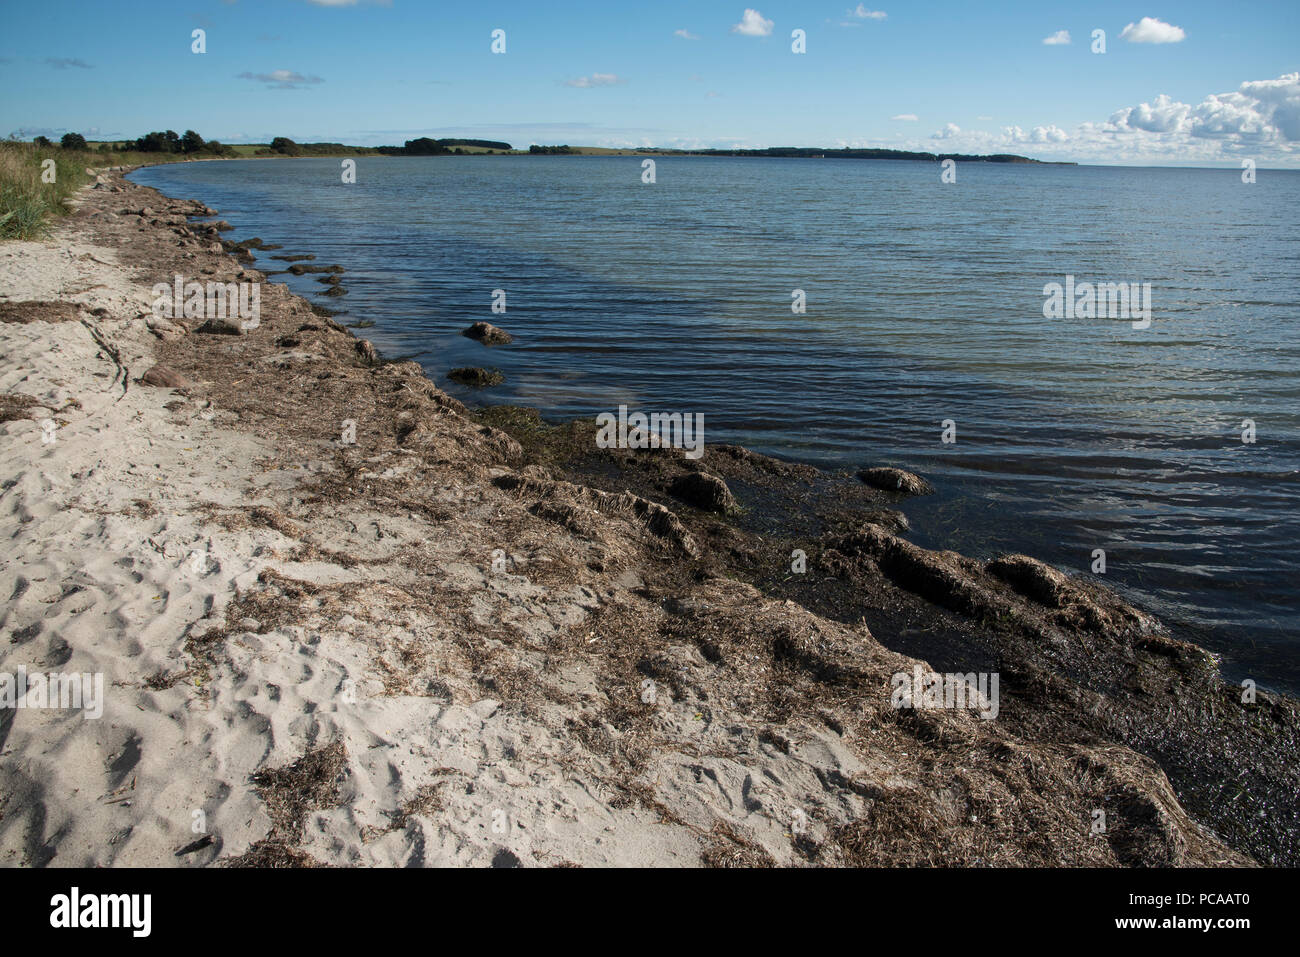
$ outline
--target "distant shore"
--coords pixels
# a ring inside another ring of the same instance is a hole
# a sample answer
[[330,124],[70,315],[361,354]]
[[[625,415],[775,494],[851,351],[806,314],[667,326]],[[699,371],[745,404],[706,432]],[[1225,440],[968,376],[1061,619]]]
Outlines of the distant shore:
[[[533,145],[525,149],[515,149],[511,144],[476,140],[422,138],[408,141],[402,146],[363,147],[339,143],[298,143],[282,137],[269,144],[227,144],[221,147],[230,155],[204,158],[293,158],[371,156],[533,155],[565,155],[578,156],[611,155],[842,159],[882,159],[935,162],[951,159],[961,162],[999,163],[1038,165],[1078,165],[1068,161],[1043,161],[1015,154],[971,154],[899,150],[887,148],[774,147],[747,149],[610,148],[561,145]],[[160,154],[160,162],[175,161],[163,157],[175,154]],[[123,144],[111,140],[107,145],[117,148]]]

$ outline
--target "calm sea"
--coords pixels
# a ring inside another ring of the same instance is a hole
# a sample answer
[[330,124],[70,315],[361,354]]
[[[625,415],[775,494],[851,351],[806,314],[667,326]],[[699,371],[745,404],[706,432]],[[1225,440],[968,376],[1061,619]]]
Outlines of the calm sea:
[[[1225,675],[1296,693],[1300,685],[1300,172],[1263,172],[1248,186],[1237,171],[962,164],[955,184],[942,184],[937,164],[897,161],[658,158],[655,184],[643,184],[639,157],[498,157],[358,158],[357,183],[344,185],[338,158],[172,164],[138,171],[135,181],[218,207],[238,239],[254,237],[346,267],[347,298],[322,300],[376,324],[362,333],[389,355],[416,358],[445,389],[472,404],[522,403],[556,419],[631,408],[705,413],[706,439],[835,468],[895,463],[928,475],[940,493],[906,503],[917,543],[986,557],[1002,551],[1025,551],[1071,571],[1090,574],[1096,548],[1106,551],[1105,583],[1162,617],[1174,632],[1222,654]],[[1111,318],[1044,318],[1044,284],[1083,281],[1150,283],[1151,327]],[[507,373],[506,386],[477,392],[447,382],[445,372],[460,365],[492,365]],[[488,351],[458,334],[480,318],[515,334],[515,345]],[[308,277],[274,277],[313,297],[325,288]],[[793,290],[805,291],[806,314],[792,312]],[[490,310],[497,289],[506,291],[505,315]],[[955,424],[956,442],[942,442],[944,420]],[[1246,419],[1254,422],[1255,442],[1241,440]]]

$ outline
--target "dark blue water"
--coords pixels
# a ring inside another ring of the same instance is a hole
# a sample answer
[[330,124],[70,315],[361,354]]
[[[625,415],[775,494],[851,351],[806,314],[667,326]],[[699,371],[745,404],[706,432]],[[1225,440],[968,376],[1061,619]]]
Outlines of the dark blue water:
[[[1300,239],[1300,172],[1259,172],[1257,184],[1242,185],[1238,171],[963,164],[956,184],[941,184],[938,166],[920,162],[659,157],[655,185],[642,184],[640,157],[359,158],[357,183],[343,185],[337,158],[162,165],[134,173],[135,181],[218,207],[241,239],[255,236],[345,267],[346,299],[322,300],[376,324],[362,333],[386,353],[416,358],[446,390],[471,403],[518,403],[560,418],[633,408],[705,413],[706,439],[832,467],[898,463],[931,477],[940,493],[907,504],[916,542],[986,557],[1001,551],[1026,551],[1069,570],[1089,574],[1095,548],[1107,552],[1105,583],[1162,617],[1174,633],[1221,653],[1225,675],[1300,693]],[[1092,281],[1151,283],[1153,323],[1143,331],[1120,319],[1044,319],[1044,285],[1069,275]],[[474,392],[446,381],[445,371],[460,365],[495,365],[508,375],[504,387]],[[514,333],[514,345],[489,351],[458,333],[480,318]],[[296,291],[315,296],[325,288],[308,277],[284,277]],[[807,314],[791,313],[793,289],[806,291]],[[494,289],[506,291],[507,313],[490,312]],[[955,421],[957,442],[941,443],[942,420]],[[1258,441],[1242,443],[1242,420],[1254,420]]]

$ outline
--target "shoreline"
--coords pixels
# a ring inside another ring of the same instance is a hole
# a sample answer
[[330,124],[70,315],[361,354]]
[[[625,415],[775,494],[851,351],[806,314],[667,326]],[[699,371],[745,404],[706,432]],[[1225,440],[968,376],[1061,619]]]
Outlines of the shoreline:
[[[4,390],[34,396],[70,438],[43,450],[31,432],[36,419],[11,418],[3,438],[19,476],[6,475],[5,522],[19,516],[24,560],[0,566],[16,597],[0,623],[11,638],[0,671],[46,661],[103,666],[111,680],[104,724],[115,730],[92,746],[79,716],[32,725],[28,711],[0,731],[0,759],[22,784],[0,810],[0,857],[5,863],[396,864],[1294,865],[1300,858],[1294,700],[1261,692],[1249,707],[1204,650],[1166,636],[1151,618],[1095,585],[1065,577],[1031,560],[981,562],[915,547],[903,537],[894,494],[802,466],[714,445],[697,464],[669,450],[597,450],[594,424],[544,424],[534,411],[497,407],[470,413],[411,362],[382,363],[373,348],[278,283],[262,286],[262,323],[244,335],[210,335],[197,322],[149,320],[146,290],[175,271],[196,280],[263,282],[265,275],[240,265],[219,244],[219,233],[189,222],[201,203],[173,199],[110,174],[112,189],[83,192],[53,242],[20,244],[32,270],[0,260],[6,278],[36,276],[0,309],[43,316],[41,321],[1,317],[11,361]],[[999,717],[891,705],[891,680],[927,659],[935,670],[1001,676]],[[718,476],[746,509],[739,517],[691,507],[671,491],[689,472]],[[74,393],[87,387],[109,351],[85,334],[92,328],[128,362],[117,361],[122,396],[97,404]],[[67,476],[105,468],[117,483],[81,514],[104,510],[100,527],[74,515],[77,487]],[[84,247],[90,290],[74,293],[35,268]],[[78,626],[83,591],[110,610],[111,641]],[[79,770],[48,766],[58,755],[108,748],[101,766]],[[49,569],[40,587],[22,568],[64,548],[67,566]],[[155,364],[188,382],[177,391],[138,382]],[[213,840],[179,857],[200,809]],[[71,556],[103,555],[105,567],[81,582]],[[104,802],[103,774],[112,790],[132,785],[131,804]],[[120,576],[111,560],[131,557],[144,581]],[[157,476],[131,467],[130,455],[157,457]],[[806,552],[807,571],[791,575],[789,555]],[[355,444],[340,441],[341,424],[356,423]],[[15,380],[12,358],[38,367]],[[107,424],[88,436],[89,407]],[[44,357],[51,340],[70,370]],[[188,573],[195,543],[208,558]]]
[[[710,374],[697,356],[687,361],[703,373],[695,402],[709,417],[712,439],[829,470],[858,464],[863,451],[934,479],[940,493],[905,506],[917,544],[986,559],[1002,551],[1024,551],[1070,574],[1091,577],[1169,624],[1180,636],[1217,654],[1225,676],[1235,682],[1248,678],[1279,694],[1300,695],[1300,658],[1290,652],[1286,553],[1286,493],[1271,473],[1285,468],[1294,435],[1283,405],[1267,409],[1278,445],[1261,449],[1241,475],[1229,457],[1237,436],[1224,430],[1225,448],[1210,448],[1222,430],[1211,402],[1190,419],[1158,420],[1128,436],[1129,421],[1112,407],[1083,409],[1103,396],[1075,397],[1067,384],[1078,372],[1064,355],[1093,366],[1087,382],[1109,382],[1108,393],[1133,396],[1142,374],[1129,350],[1105,373],[1111,334],[1107,322],[1091,324],[1079,344],[1052,345],[1050,336],[1000,359],[999,371],[960,372],[927,347],[914,350],[903,337],[913,325],[884,319],[865,298],[852,323],[866,323],[871,331],[843,342],[840,322],[783,328],[805,378],[824,355],[856,390],[905,385],[896,372],[869,372],[871,362],[898,363],[927,382],[913,407],[939,419],[934,397],[953,387],[972,389],[961,411],[972,430],[1009,430],[1017,439],[1006,445],[932,443],[925,419],[905,411],[902,399],[882,390],[866,403],[873,413],[898,422],[898,433],[858,434],[852,395],[809,382],[816,414],[814,432],[804,437],[782,420],[786,411],[759,393],[745,393],[743,367],[757,356],[774,382],[786,375],[773,360],[772,333],[729,346],[731,357]],[[568,285],[530,279],[530,313],[511,311],[508,325],[525,340],[484,360],[459,334],[459,315],[475,312],[474,290],[457,281],[452,246],[468,240],[422,226],[405,238],[438,252],[452,272],[424,277],[404,254],[406,277],[394,275],[386,254],[347,245],[355,227],[387,235],[360,210],[335,242],[331,215],[305,209],[268,220],[244,204],[241,171],[143,171],[131,177],[182,198],[195,192],[245,210],[230,238],[257,236],[347,267],[347,274],[318,277],[338,284],[326,297],[312,276],[271,277],[325,307],[379,321],[373,332],[362,332],[389,356],[420,359],[436,385],[472,408],[482,404],[540,405],[552,425],[567,416],[596,415],[620,355],[613,340],[573,365],[572,337],[603,332],[600,314],[565,296]],[[681,349],[696,335],[724,335],[734,320],[674,298],[639,312],[637,321],[607,327],[620,346],[633,347],[640,323],[662,321]],[[494,365],[498,357],[511,382],[481,392],[447,380],[450,366]],[[671,364],[649,353],[639,378],[661,405],[672,402]],[[1278,503],[1280,527],[1256,536],[1240,536],[1236,526],[1267,518],[1271,504],[1249,509],[1247,495]],[[506,179],[576,180],[577,171],[557,165],[551,172],[500,169]],[[450,314],[420,304],[446,282],[465,307]],[[745,433],[736,399],[763,403],[762,433]],[[437,164],[411,164],[411,169],[380,178],[394,183],[438,178]],[[541,247],[511,244],[506,273],[526,269]],[[276,183],[330,175],[321,163],[269,176]],[[1212,573],[1173,543],[1198,542],[1215,556]],[[1004,521],[1003,502],[1036,510],[1041,518],[1028,524]],[[619,292],[602,280],[581,286],[583,301],[594,303]],[[548,258],[546,270],[592,275],[593,263],[570,257],[564,267]],[[1013,417],[999,398],[1014,394],[1035,411]],[[867,296],[847,275],[832,295]],[[1236,373],[1213,362],[1217,375],[1245,375],[1253,360],[1246,358]],[[1202,478],[1173,478],[1188,467],[1220,473]],[[1160,348],[1160,354],[1182,369],[1188,355]],[[407,294],[386,294],[389,282],[413,282]],[[532,330],[527,327],[544,307],[553,319]],[[263,270],[284,270],[254,248]],[[1103,544],[1110,550],[1100,572],[1094,550]],[[826,186],[842,179],[829,170],[817,180]],[[1229,486],[1231,505],[1214,509]],[[573,374],[587,384],[574,388],[563,378]],[[529,392],[528,381],[544,382],[544,392]],[[989,342],[1007,335],[1002,323]],[[1116,469],[1126,478],[1112,489]]]

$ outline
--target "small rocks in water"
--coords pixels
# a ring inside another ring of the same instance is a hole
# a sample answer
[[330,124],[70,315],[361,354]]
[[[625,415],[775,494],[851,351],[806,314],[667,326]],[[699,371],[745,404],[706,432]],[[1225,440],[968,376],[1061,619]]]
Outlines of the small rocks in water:
[[140,384],[164,388],[184,388],[193,385],[190,381],[168,366],[159,364],[152,367],[141,376],[139,380]]
[[289,267],[288,271],[295,275],[301,275],[309,273],[343,273],[345,268],[337,264],[325,266],[295,263]]
[[248,248],[236,245],[230,245],[222,243],[222,248],[234,255],[239,262],[246,264],[251,264],[256,261],[254,256]]
[[325,290],[322,294],[329,297],[338,297],[347,295],[348,291],[346,288],[340,285],[332,285],[329,289]]
[[910,495],[930,494],[934,491],[933,487],[923,479],[913,473],[901,469],[886,467],[862,469],[856,474],[860,480],[867,484],[880,489],[900,492]]
[[271,258],[292,263],[294,262],[315,260],[315,254],[303,254],[287,255],[282,255],[272,256]]
[[480,321],[475,323],[470,327],[462,332],[462,335],[487,345],[509,344],[513,337],[503,330],[489,323]]
[[367,340],[361,339],[356,342],[355,349],[362,361],[368,365],[377,365],[379,360],[377,353],[372,343]]
[[726,514],[737,509],[736,502],[725,482],[719,477],[706,472],[691,472],[681,476],[673,482],[669,489],[670,494],[679,499],[702,510]]
[[505,376],[499,370],[474,367],[463,367],[450,370],[447,378],[459,383],[475,387],[488,387],[502,384],[505,380]]

